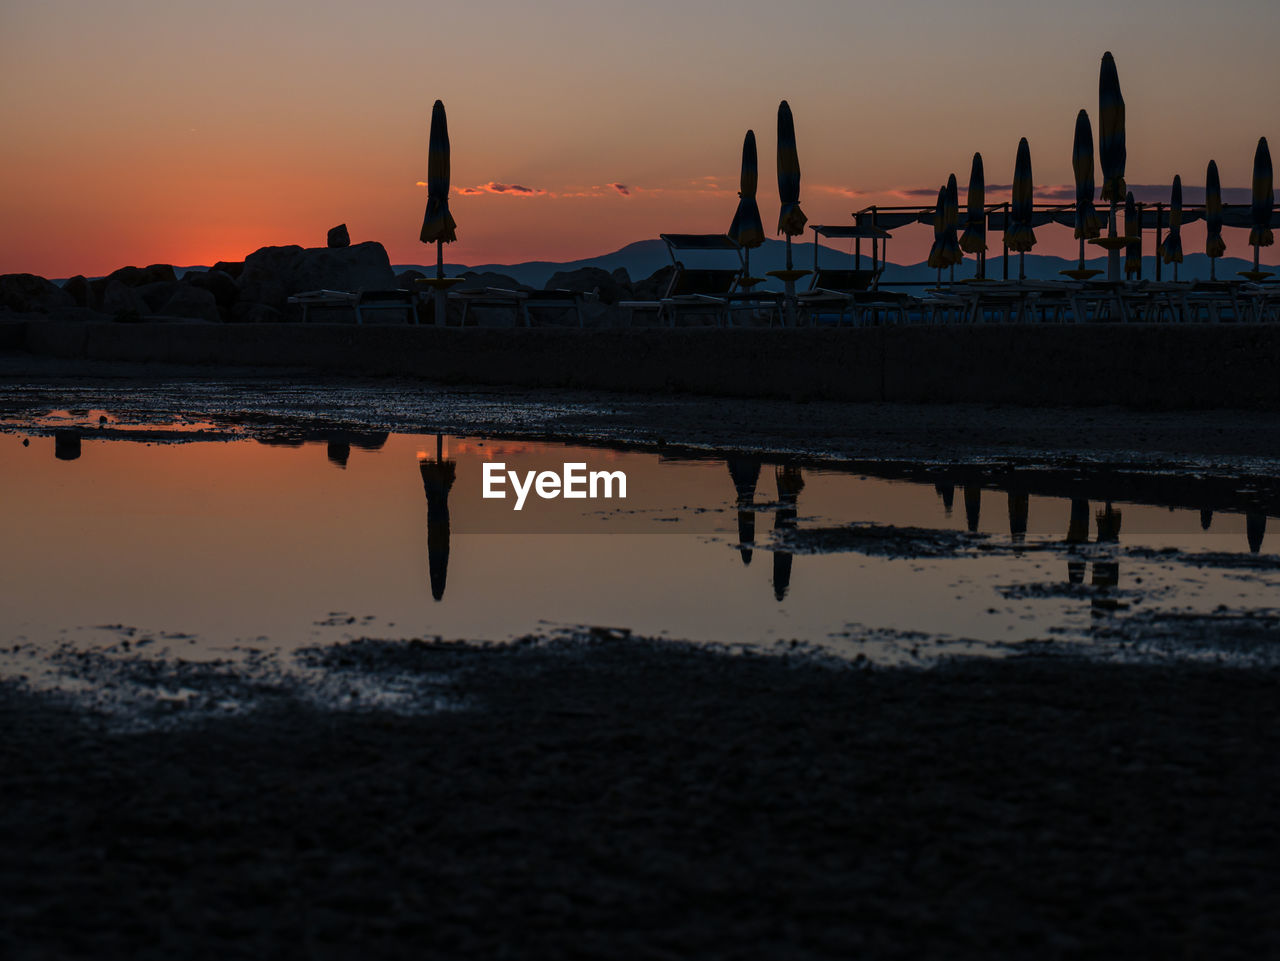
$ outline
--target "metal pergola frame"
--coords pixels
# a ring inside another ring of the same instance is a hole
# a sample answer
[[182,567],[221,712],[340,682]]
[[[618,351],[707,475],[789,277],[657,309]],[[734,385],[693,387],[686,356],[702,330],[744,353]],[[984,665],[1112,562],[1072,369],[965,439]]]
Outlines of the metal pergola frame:
[[[872,205],[852,213],[857,229],[865,226],[880,231],[881,235],[911,224],[934,225],[935,207],[905,205],[893,206]],[[1076,203],[1065,204],[1034,204],[1031,224],[1032,228],[1051,224],[1073,227]],[[1167,225],[1169,204],[1162,202],[1136,204],[1142,230],[1155,229],[1157,252],[1163,242],[1163,232]],[[1251,204],[1224,204],[1222,208],[1224,226],[1248,229],[1252,224]],[[987,232],[1005,231],[1010,215],[1011,201],[984,205]],[[1182,205],[1182,226],[1205,219],[1205,203]],[[1003,280],[1009,280],[1009,249],[1003,242]],[[1162,261],[1157,255],[1155,280],[1162,280]],[[962,207],[960,227],[965,227],[968,221]],[[1105,216],[1106,208],[1098,208],[1098,213]],[[985,254],[981,261],[985,269]]]

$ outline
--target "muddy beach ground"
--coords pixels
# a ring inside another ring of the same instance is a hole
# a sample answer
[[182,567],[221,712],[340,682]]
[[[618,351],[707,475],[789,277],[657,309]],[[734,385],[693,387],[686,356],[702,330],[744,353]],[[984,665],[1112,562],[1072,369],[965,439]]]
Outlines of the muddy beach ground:
[[[367,642],[313,653],[309,663],[340,689],[390,673],[430,678],[422,694],[449,711],[318,703],[287,683],[265,683],[227,668],[168,662],[157,668],[168,686],[215,694],[231,686],[252,709],[198,711],[184,701],[122,725],[119,713],[1,683],[0,954],[9,957],[974,957],[1270,957],[1280,954],[1280,828],[1272,801],[1280,786],[1277,672],[1196,663],[1097,663],[1038,654],[946,664],[927,670],[876,670],[804,657],[751,656],[590,633],[578,641],[498,647]],[[1170,471],[1207,465],[1243,477],[1274,477],[1280,431],[1272,415],[783,403],[555,392],[441,390],[409,381],[332,381],[192,370],[73,364],[8,355],[0,359],[2,413],[19,418],[50,406],[206,413],[306,430],[332,424],[800,452],[810,456],[1129,463]],[[1275,641],[1274,621],[1253,626],[1234,620],[1256,645]],[[1210,638],[1222,629],[1210,620],[1181,629]]]
[[1213,668],[1105,665],[1035,657],[959,663],[927,671],[874,670],[612,639],[496,650],[462,646],[358,644],[317,655],[338,675],[414,670],[445,679],[437,692],[460,698],[458,708],[435,714],[319,710],[278,692],[250,714],[123,733],[102,718],[3,686],[3,950],[7,957],[925,957],[1274,957],[1279,949],[1280,832],[1272,803],[1280,784],[1276,673]]

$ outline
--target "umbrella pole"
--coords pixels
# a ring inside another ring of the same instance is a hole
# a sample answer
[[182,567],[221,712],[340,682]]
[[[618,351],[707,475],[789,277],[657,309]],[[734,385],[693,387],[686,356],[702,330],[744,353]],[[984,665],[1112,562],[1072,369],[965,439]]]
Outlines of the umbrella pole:
[[1211,270],[1211,281],[1216,281],[1216,258],[1210,258]]
[[[447,321],[447,293],[445,287],[441,284],[436,286],[434,294],[434,320],[436,326],[445,326]],[[443,255],[443,240],[437,240],[437,280],[444,280]]]
[[1079,268],[1082,272],[1085,268],[1085,240],[1083,236],[1079,239]]
[[1260,245],[1254,245],[1254,265],[1253,269],[1255,273],[1260,273],[1260,260],[1259,255],[1260,249]]
[[[1121,278],[1120,250],[1113,247],[1108,254],[1108,282],[1119,282]],[[1117,203],[1113,200],[1111,204],[1108,227],[1108,236],[1113,239],[1117,237]]]
[[[785,282],[785,292],[787,319],[788,326],[796,328],[795,303],[795,280],[788,278]],[[786,269],[789,273],[793,269],[792,244],[791,237],[788,233],[785,240],[786,256]]]

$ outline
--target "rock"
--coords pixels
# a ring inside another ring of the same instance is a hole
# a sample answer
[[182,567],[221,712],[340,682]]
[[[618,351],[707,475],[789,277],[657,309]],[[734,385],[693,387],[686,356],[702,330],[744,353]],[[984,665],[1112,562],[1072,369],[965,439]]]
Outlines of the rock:
[[611,304],[631,297],[631,289],[618,283],[611,274],[599,268],[586,267],[571,271],[558,272],[549,279],[544,288],[548,290],[561,289],[590,293],[597,292],[602,303]]
[[219,261],[210,268],[210,272],[217,271],[225,272],[234,279],[239,279],[244,269],[244,262],[227,262]]
[[623,266],[614,270],[611,274],[612,279],[621,286],[630,289],[632,284],[628,271]]
[[379,242],[366,242],[343,248],[303,248],[298,246],[264,247],[247,257],[240,279],[241,301],[264,304],[283,311],[290,295],[305,291],[324,289],[354,292],[363,289],[385,289],[393,287],[395,279],[386,251]]
[[274,308],[264,304],[241,301],[232,307],[231,316],[233,321],[239,323],[281,323],[287,320],[285,314]]
[[664,266],[645,279],[635,282],[632,286],[634,300],[658,300],[666,293],[674,270],[674,266]]
[[158,312],[160,307],[167,302],[181,285],[178,281],[168,282],[161,281],[137,286],[134,289],[147,305],[148,312],[153,313]]
[[415,269],[408,269],[395,276],[395,288],[413,291],[419,289],[415,281],[427,277],[423,272]]
[[194,319],[215,323],[219,322],[221,318],[215,296],[211,291],[186,284],[179,284],[171,296],[158,311],[161,315]]
[[214,297],[219,308],[227,309],[233,306],[240,298],[240,286],[233,276],[223,270],[213,269],[208,271],[190,271],[183,277],[183,283],[210,292]]
[[37,275],[26,273],[0,275],[0,306],[15,311],[27,313],[32,312],[48,313],[56,309],[76,306],[74,298],[55,283]]
[[102,311],[118,319],[129,320],[140,319],[150,313],[150,309],[143,298],[134,287],[128,285],[119,279],[107,281],[102,299]]
[[330,229],[327,235],[327,248],[345,248],[350,246],[351,241],[346,224],[344,223]]
[[166,264],[155,264],[142,268],[128,266],[120,268],[110,274],[106,278],[108,285],[114,280],[123,283],[128,286],[134,287],[163,282],[173,283],[177,281],[176,273],[172,265]]
[[463,280],[454,286],[452,290],[465,290],[484,289],[490,287],[506,290],[525,291],[533,289],[508,276],[493,272],[477,272],[467,271],[460,275]]
[[78,307],[93,308],[96,302],[90,282],[82,275],[76,275],[63,282],[62,289],[71,296]]

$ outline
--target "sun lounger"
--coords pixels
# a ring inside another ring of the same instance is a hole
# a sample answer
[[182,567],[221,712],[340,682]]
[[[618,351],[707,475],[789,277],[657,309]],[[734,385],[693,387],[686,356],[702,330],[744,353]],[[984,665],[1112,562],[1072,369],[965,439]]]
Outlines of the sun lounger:
[[[636,311],[654,310],[659,324],[665,319],[674,327],[680,314],[700,314],[712,316],[716,324],[729,323],[731,296],[738,292],[738,284],[742,278],[743,264],[741,248],[725,234],[661,234],[661,239],[666,243],[674,268],[667,290],[658,300],[620,302],[618,306],[628,310],[633,323]],[[734,252],[738,264],[734,267],[687,267],[677,255],[677,251],[695,251],[713,254],[717,252]],[[745,298],[738,297],[739,305],[750,301]]]
[[412,292],[405,290],[366,290],[350,292],[322,289],[314,291],[301,292],[288,298],[288,303],[299,305],[302,310],[302,322],[308,322],[311,309],[333,309],[352,308],[356,324],[363,324],[365,311],[390,310],[405,312],[407,323],[416,323],[416,311]]

